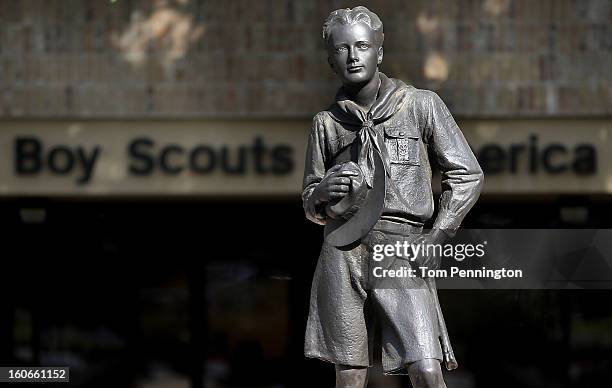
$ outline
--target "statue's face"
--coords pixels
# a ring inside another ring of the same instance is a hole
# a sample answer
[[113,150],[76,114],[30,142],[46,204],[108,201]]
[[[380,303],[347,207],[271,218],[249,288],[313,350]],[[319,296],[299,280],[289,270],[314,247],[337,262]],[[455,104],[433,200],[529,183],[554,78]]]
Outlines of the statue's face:
[[328,45],[329,63],[344,85],[355,85],[364,84],[371,80],[376,73],[377,67],[382,61],[383,51],[375,42],[375,32],[370,27],[363,23],[357,23],[350,25],[345,25],[337,24],[332,27]]

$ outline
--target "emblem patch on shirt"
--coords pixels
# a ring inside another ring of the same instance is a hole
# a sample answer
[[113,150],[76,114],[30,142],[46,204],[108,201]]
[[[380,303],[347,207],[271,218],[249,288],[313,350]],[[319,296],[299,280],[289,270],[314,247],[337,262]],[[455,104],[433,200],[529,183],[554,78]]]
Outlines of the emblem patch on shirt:
[[410,160],[411,154],[413,151],[413,149],[411,150],[411,143],[417,143],[412,139],[408,139],[402,138],[397,140],[397,145],[398,159],[403,161]]

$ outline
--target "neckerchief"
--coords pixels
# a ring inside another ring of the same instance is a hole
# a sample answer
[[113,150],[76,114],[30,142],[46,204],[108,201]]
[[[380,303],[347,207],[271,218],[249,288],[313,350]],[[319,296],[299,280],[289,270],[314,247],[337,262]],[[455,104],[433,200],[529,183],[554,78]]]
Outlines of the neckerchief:
[[340,88],[336,96],[336,101],[334,105],[338,109],[331,109],[330,114],[333,119],[341,123],[360,127],[356,138],[359,142],[358,164],[364,173],[366,182],[369,188],[372,188],[372,182],[375,171],[374,163],[375,151],[381,157],[386,175],[390,177],[390,170],[388,164],[388,157],[382,133],[376,131],[374,126],[391,118],[401,107],[406,97],[409,87],[400,80],[391,79],[379,71],[380,84],[375,102],[367,113],[347,96],[344,88]]

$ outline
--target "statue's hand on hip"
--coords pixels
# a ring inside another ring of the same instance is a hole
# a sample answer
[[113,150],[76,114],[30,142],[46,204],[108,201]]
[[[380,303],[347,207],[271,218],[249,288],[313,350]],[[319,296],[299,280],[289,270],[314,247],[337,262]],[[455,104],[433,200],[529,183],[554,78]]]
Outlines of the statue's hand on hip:
[[413,244],[416,245],[421,245],[420,252],[416,259],[416,262],[419,267],[425,267],[430,270],[435,270],[439,268],[441,263],[441,256],[435,253],[440,253],[440,249],[435,246],[444,244],[448,237],[442,230],[434,229],[429,233],[424,235],[417,239]]

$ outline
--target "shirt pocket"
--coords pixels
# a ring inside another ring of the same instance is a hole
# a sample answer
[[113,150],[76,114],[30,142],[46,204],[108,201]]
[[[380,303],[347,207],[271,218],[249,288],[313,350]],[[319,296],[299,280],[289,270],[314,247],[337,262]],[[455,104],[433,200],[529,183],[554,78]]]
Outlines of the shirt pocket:
[[398,125],[385,125],[384,130],[387,149],[391,163],[411,165],[417,166],[420,165],[420,155],[421,151],[420,142],[420,137],[416,129],[412,128],[409,123],[403,123]]

